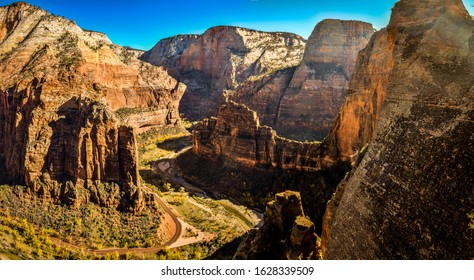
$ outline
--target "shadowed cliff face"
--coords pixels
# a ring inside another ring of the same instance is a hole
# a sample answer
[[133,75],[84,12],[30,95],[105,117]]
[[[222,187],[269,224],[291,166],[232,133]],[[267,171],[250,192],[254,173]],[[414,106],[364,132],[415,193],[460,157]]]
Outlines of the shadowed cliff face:
[[[138,195],[137,156],[134,129],[142,130],[152,126],[159,127],[175,124],[179,119],[177,108],[185,87],[166,74],[164,70],[138,60],[126,49],[112,44],[105,35],[97,32],[84,31],[71,21],[50,14],[38,8],[25,3],[18,3],[0,8],[0,157],[3,180],[13,183],[25,184],[34,192],[47,199],[58,200],[76,206],[91,201],[103,206],[116,207],[136,212],[140,208],[135,202],[143,203],[143,195]],[[126,115],[112,113],[119,109],[133,111]],[[145,109],[147,116],[140,113]]]
[[343,156],[348,156],[369,142],[366,155],[348,179],[340,185],[327,210],[325,223],[328,228],[325,259],[472,259],[474,250],[474,232],[472,228],[472,215],[474,208],[473,178],[474,132],[473,122],[474,96],[473,80],[474,74],[474,23],[460,0],[438,0],[420,1],[402,0],[395,5],[389,25],[374,36],[368,46],[360,55],[347,98],[331,135],[331,144]]
[[275,199],[267,204],[264,217],[264,225],[260,228],[249,231],[236,252],[234,259],[280,259],[296,260],[301,259],[320,259],[318,243],[314,225],[310,220],[305,217],[301,203],[301,198],[299,193],[290,191],[285,192],[276,194]]
[[221,103],[241,84],[249,79],[253,80],[261,78],[275,71],[296,66],[300,63],[305,45],[304,39],[296,34],[277,32],[273,33],[263,32],[237,27],[220,26],[209,29],[201,36],[189,35],[182,35],[162,40],[152,49],[143,55],[142,59],[155,65],[164,66],[173,76],[187,85],[187,90],[180,104],[180,112],[192,120],[197,120],[216,114]]

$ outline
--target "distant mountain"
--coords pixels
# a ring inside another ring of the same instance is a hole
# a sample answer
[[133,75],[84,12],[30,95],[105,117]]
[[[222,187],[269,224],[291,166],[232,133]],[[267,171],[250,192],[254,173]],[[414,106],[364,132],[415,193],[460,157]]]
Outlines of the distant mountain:
[[290,68],[299,65],[304,51],[305,40],[296,34],[279,32],[264,32],[237,27],[219,26],[208,30],[202,35],[180,35],[162,40],[154,47],[143,55],[142,59],[155,65],[162,66],[174,77],[188,86],[180,105],[180,112],[192,120],[198,120],[215,114],[220,104],[224,102],[228,96],[232,96],[236,88],[241,84],[249,80],[254,80],[269,75],[278,70]]

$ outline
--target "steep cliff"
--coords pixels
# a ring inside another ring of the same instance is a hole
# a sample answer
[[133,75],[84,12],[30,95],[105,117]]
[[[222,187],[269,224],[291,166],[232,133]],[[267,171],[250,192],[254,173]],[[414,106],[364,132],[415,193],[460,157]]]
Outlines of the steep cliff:
[[355,65],[358,52],[366,46],[374,31],[371,24],[358,21],[325,20],[317,24],[308,40],[304,53],[303,60],[296,70],[287,89],[281,99],[274,125],[279,134],[286,137],[303,140],[308,139],[322,140],[328,134],[344,100]]
[[264,166],[274,167],[285,170],[299,170],[313,172],[318,171],[334,164],[335,160],[328,158],[322,157],[322,152],[320,148],[320,144],[316,142],[299,142],[280,137],[269,127],[260,125],[256,112],[251,110],[244,105],[230,101],[222,105],[216,118],[206,119],[199,123],[193,132],[193,150],[195,154],[212,158],[223,156],[229,160],[252,167],[259,166]]
[[315,226],[310,220],[306,218],[301,203],[301,198],[299,193],[290,191],[275,194],[275,199],[267,204],[264,216],[264,223],[262,227],[257,229],[253,229],[249,232],[240,245],[233,259],[276,259],[281,260],[286,259],[290,260],[307,259],[319,259],[320,257],[317,235],[315,233]]
[[0,8],[0,159],[4,180],[29,186],[31,190],[47,198],[57,199],[74,205],[93,200],[102,205],[117,206],[127,209],[139,199],[123,200],[127,195],[131,198],[139,198],[137,168],[137,157],[134,130],[130,125],[138,130],[151,126],[162,126],[175,123],[179,119],[177,107],[185,88],[163,70],[138,60],[126,49],[112,44],[103,33],[82,30],[74,22],[55,16],[34,6],[21,2]]
[[357,21],[325,20],[317,25],[305,47],[304,40],[293,34],[281,33],[266,33],[234,27],[219,27],[211,28],[201,36],[193,35],[180,35],[162,40],[152,49],[140,58],[155,65],[162,65],[176,78],[188,85],[188,89],[182,101],[181,110],[188,118],[199,119],[216,114],[218,106],[228,98],[232,100],[246,105],[256,111],[262,123],[275,128],[281,135],[300,140],[311,139],[323,139],[327,134],[343,102],[358,52],[366,45],[374,30],[371,24]]
[[387,28],[376,33],[367,47],[360,55],[345,103],[328,142],[335,148],[331,151],[346,158],[370,141],[366,154],[351,176],[340,185],[326,216],[327,236],[325,252],[325,259],[472,259],[474,250],[474,232],[472,228],[472,217],[474,206],[473,182],[474,130],[473,122],[474,96],[473,78],[474,74],[474,22],[460,0],[429,0],[425,1],[401,0],[395,5],[390,22]]
[[180,111],[189,118],[195,120],[210,116],[215,114],[220,104],[225,101],[226,94],[230,94],[242,83],[248,80],[258,79],[274,71],[297,66],[301,60],[305,44],[304,39],[294,34],[277,32],[273,33],[263,32],[238,27],[218,26],[208,30],[202,35],[197,36],[191,35],[182,35],[162,40],[152,49],[143,55],[142,59],[155,65],[163,66],[177,79],[188,86],[180,105]]
[[264,207],[269,194],[284,191],[288,189],[301,192],[303,204],[309,217],[316,223],[320,225],[328,201],[350,166],[346,161],[340,161],[336,158],[327,157],[319,142],[300,142],[279,137],[270,127],[260,126],[257,114],[244,105],[230,101],[220,107],[219,113],[215,118],[205,119],[197,125],[193,133],[193,149],[191,154],[178,158],[178,162],[183,172],[188,178],[204,188],[213,192],[220,193],[245,200],[249,204],[260,207]]

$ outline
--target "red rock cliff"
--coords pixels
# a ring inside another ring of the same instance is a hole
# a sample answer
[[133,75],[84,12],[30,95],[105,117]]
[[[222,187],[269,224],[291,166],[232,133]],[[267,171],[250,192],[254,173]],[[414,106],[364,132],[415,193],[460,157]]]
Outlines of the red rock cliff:
[[342,157],[350,155],[369,142],[367,153],[348,179],[338,187],[340,189],[327,213],[330,219],[325,221],[329,230],[324,238],[326,244],[325,259],[473,259],[474,233],[472,229],[472,212],[474,208],[473,184],[474,128],[473,124],[474,94],[473,82],[474,72],[474,22],[464,7],[461,0],[431,0],[425,1],[403,0],[395,4],[389,26],[375,35],[366,49],[360,55],[347,98],[331,136],[331,144]]
[[358,21],[324,20],[317,25],[308,40],[302,62],[297,68],[285,93],[281,98],[274,126],[279,134],[294,139],[313,139],[322,140],[329,132],[344,100],[355,65],[358,52],[366,46],[374,31],[371,24]]
[[241,84],[249,79],[258,79],[277,70],[295,66],[300,63],[305,43],[304,39],[296,34],[277,32],[269,33],[237,27],[219,26],[209,29],[201,36],[182,35],[162,40],[151,50],[143,55],[142,59],[156,65],[164,66],[174,77],[185,83],[188,87],[180,105],[180,110],[189,118],[197,120],[216,114],[220,104],[224,102],[227,94],[230,94]]
[[[34,191],[45,197],[57,198],[76,205],[89,200],[102,200],[93,194],[105,184],[112,189],[107,192],[111,197],[106,204],[130,207],[131,203],[121,200],[120,191],[133,198],[138,184],[136,147],[133,128],[142,129],[146,127],[173,124],[179,119],[177,107],[185,87],[166,74],[164,70],[142,62],[133,57],[126,49],[112,44],[104,34],[83,30],[70,20],[54,16],[38,8],[25,3],[18,3],[0,8],[0,157],[2,172],[8,181],[27,185]],[[126,111],[114,114],[118,110]]]

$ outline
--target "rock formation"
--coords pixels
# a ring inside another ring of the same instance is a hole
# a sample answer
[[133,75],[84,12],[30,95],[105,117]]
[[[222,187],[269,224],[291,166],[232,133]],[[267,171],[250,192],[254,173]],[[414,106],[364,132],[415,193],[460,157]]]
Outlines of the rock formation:
[[395,5],[389,25],[374,35],[368,46],[360,55],[346,100],[327,143],[335,148],[331,151],[344,157],[350,156],[370,141],[367,151],[359,165],[339,187],[328,208],[326,223],[325,259],[472,259],[474,255],[474,232],[472,228],[472,220],[474,205],[473,181],[474,135],[473,115],[474,39],[474,22],[460,0],[431,0],[425,1],[401,0]]
[[355,65],[358,52],[366,46],[374,31],[371,24],[358,21],[324,20],[317,25],[308,40],[302,61],[295,72],[285,93],[281,98],[280,105],[273,127],[277,130],[279,134],[289,138],[302,140],[309,139],[322,140],[329,132],[344,100]]
[[151,126],[172,125],[179,120],[177,108],[185,87],[167,74],[164,70],[137,60],[127,49],[114,45],[101,33],[83,30],[71,21],[51,14],[27,3],[20,2],[0,8],[0,165],[4,180],[29,186],[31,190],[46,198],[58,199],[69,204],[77,205],[92,200],[100,204],[135,211],[144,200],[138,189],[137,156],[134,130],[129,124],[138,130]]
[[180,111],[187,117],[193,120],[198,120],[215,114],[221,103],[225,101],[226,95],[231,94],[239,85],[248,80],[255,80],[278,70],[297,66],[301,60],[306,40],[295,34],[278,32],[270,33],[236,27],[218,26],[208,30],[202,35],[182,35],[162,40],[152,49],[143,55],[142,59],[155,65],[164,66],[172,76],[187,85],[187,90],[180,105]]
[[227,98],[246,105],[256,111],[262,123],[276,129],[281,135],[299,139],[321,139],[326,136],[343,102],[358,52],[366,45],[374,30],[371,24],[355,21],[325,20],[317,25],[306,46],[303,39],[293,34],[281,33],[267,33],[233,27],[216,27],[209,30],[203,35],[181,35],[162,40],[152,49],[140,58],[155,65],[162,65],[176,78],[188,85],[187,92],[183,98],[180,111],[192,119],[199,119],[216,114],[219,106]]
[[249,232],[240,245],[233,259],[285,259],[289,260],[308,259],[319,259],[320,257],[318,242],[318,238],[315,232],[315,227],[313,223],[305,217],[301,203],[300,194],[296,192],[286,191],[275,196],[275,200],[267,204],[264,217],[264,225],[260,228],[253,229]]
[[321,157],[321,152],[319,143],[315,142],[299,142],[280,137],[269,126],[260,126],[256,112],[251,110],[244,105],[230,101],[222,105],[216,118],[205,119],[197,125],[193,133],[193,150],[195,154],[211,158],[223,156],[228,159],[250,167],[261,166],[266,166],[275,167],[285,170],[299,170],[311,172],[319,171],[331,165],[335,162],[333,159]]
[[[366,48],[360,52],[345,102],[327,138],[320,144],[291,142],[294,148],[285,150],[275,133],[255,122],[256,116],[242,107],[233,109],[233,117],[226,117],[228,108],[239,106],[226,104],[217,118],[208,120],[195,133],[195,152],[210,158],[217,155],[245,166],[258,167],[262,164],[288,170],[299,169],[314,172],[316,181],[329,175],[320,173],[334,167],[339,171],[338,163],[352,163],[354,168],[339,185],[326,211],[322,240],[324,257],[330,259],[473,259],[474,245],[473,218],[474,214],[473,175],[473,103],[474,90],[472,79],[474,72],[473,39],[474,23],[460,0],[443,1],[439,0],[420,1],[402,0],[396,4],[389,26],[374,34]],[[312,199],[303,197],[303,201]]]
[[192,155],[177,161],[183,172],[190,178],[207,190],[242,199],[255,206],[264,207],[269,193],[274,193],[290,189],[296,191],[301,192],[304,206],[313,222],[321,223],[326,204],[335,190],[338,183],[350,167],[348,163],[326,155],[326,148],[317,142],[300,142],[280,137],[270,127],[260,126],[257,114],[244,105],[230,101],[221,106],[217,117],[204,120],[197,124],[193,133],[193,146]]

